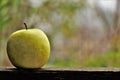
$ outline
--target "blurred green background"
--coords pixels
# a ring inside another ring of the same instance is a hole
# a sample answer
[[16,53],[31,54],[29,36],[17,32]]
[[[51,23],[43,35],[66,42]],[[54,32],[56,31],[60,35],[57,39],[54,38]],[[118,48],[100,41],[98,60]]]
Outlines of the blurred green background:
[[17,30],[23,29],[25,28],[23,24],[25,21],[27,24],[29,29],[30,28],[39,28],[43,30],[47,35],[50,41],[51,47],[51,55],[49,61],[44,67],[76,67],[74,68],[81,67],[120,67],[120,35],[119,31],[120,25],[119,27],[120,21],[119,19],[120,15],[120,0],[0,0],[0,67],[10,67],[12,66],[7,56],[6,49],[6,43],[8,38],[11,33],[16,31]]

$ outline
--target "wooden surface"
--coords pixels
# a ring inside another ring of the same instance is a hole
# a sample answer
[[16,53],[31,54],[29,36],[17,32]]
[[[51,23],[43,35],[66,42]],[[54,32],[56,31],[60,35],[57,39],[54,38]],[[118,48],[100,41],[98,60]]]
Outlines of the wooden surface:
[[7,68],[3,69],[0,69],[0,80],[104,80],[102,79],[107,80],[112,80],[113,76],[115,79],[113,80],[119,80],[120,78],[120,69],[118,68],[47,68],[32,70],[27,70],[12,68]]

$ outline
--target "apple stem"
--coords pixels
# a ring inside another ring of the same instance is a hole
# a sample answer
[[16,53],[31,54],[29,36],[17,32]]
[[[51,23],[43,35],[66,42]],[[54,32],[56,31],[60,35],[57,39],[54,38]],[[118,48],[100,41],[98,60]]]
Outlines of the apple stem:
[[26,23],[24,23],[26,30],[28,29]]

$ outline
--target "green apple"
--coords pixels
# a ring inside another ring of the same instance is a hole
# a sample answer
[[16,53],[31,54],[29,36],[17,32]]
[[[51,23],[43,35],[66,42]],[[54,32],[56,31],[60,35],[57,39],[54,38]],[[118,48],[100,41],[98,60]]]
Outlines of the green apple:
[[7,46],[7,53],[10,60],[12,64],[16,67],[21,68],[32,69],[36,68],[40,68],[48,61],[50,54],[50,44],[48,39],[46,35],[42,30],[38,29],[27,29],[27,26],[26,29],[19,30],[11,34],[9,38],[8,37]]

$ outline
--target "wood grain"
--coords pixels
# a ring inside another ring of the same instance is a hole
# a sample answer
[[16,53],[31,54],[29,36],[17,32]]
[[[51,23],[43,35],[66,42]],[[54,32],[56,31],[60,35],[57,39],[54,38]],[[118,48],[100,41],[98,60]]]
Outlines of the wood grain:
[[50,68],[34,69],[22,69],[10,68],[6,68],[4,69],[0,69],[0,80],[101,80],[105,79],[106,80],[110,80],[114,77],[115,79],[113,80],[117,80],[120,79],[120,69],[118,68]]

